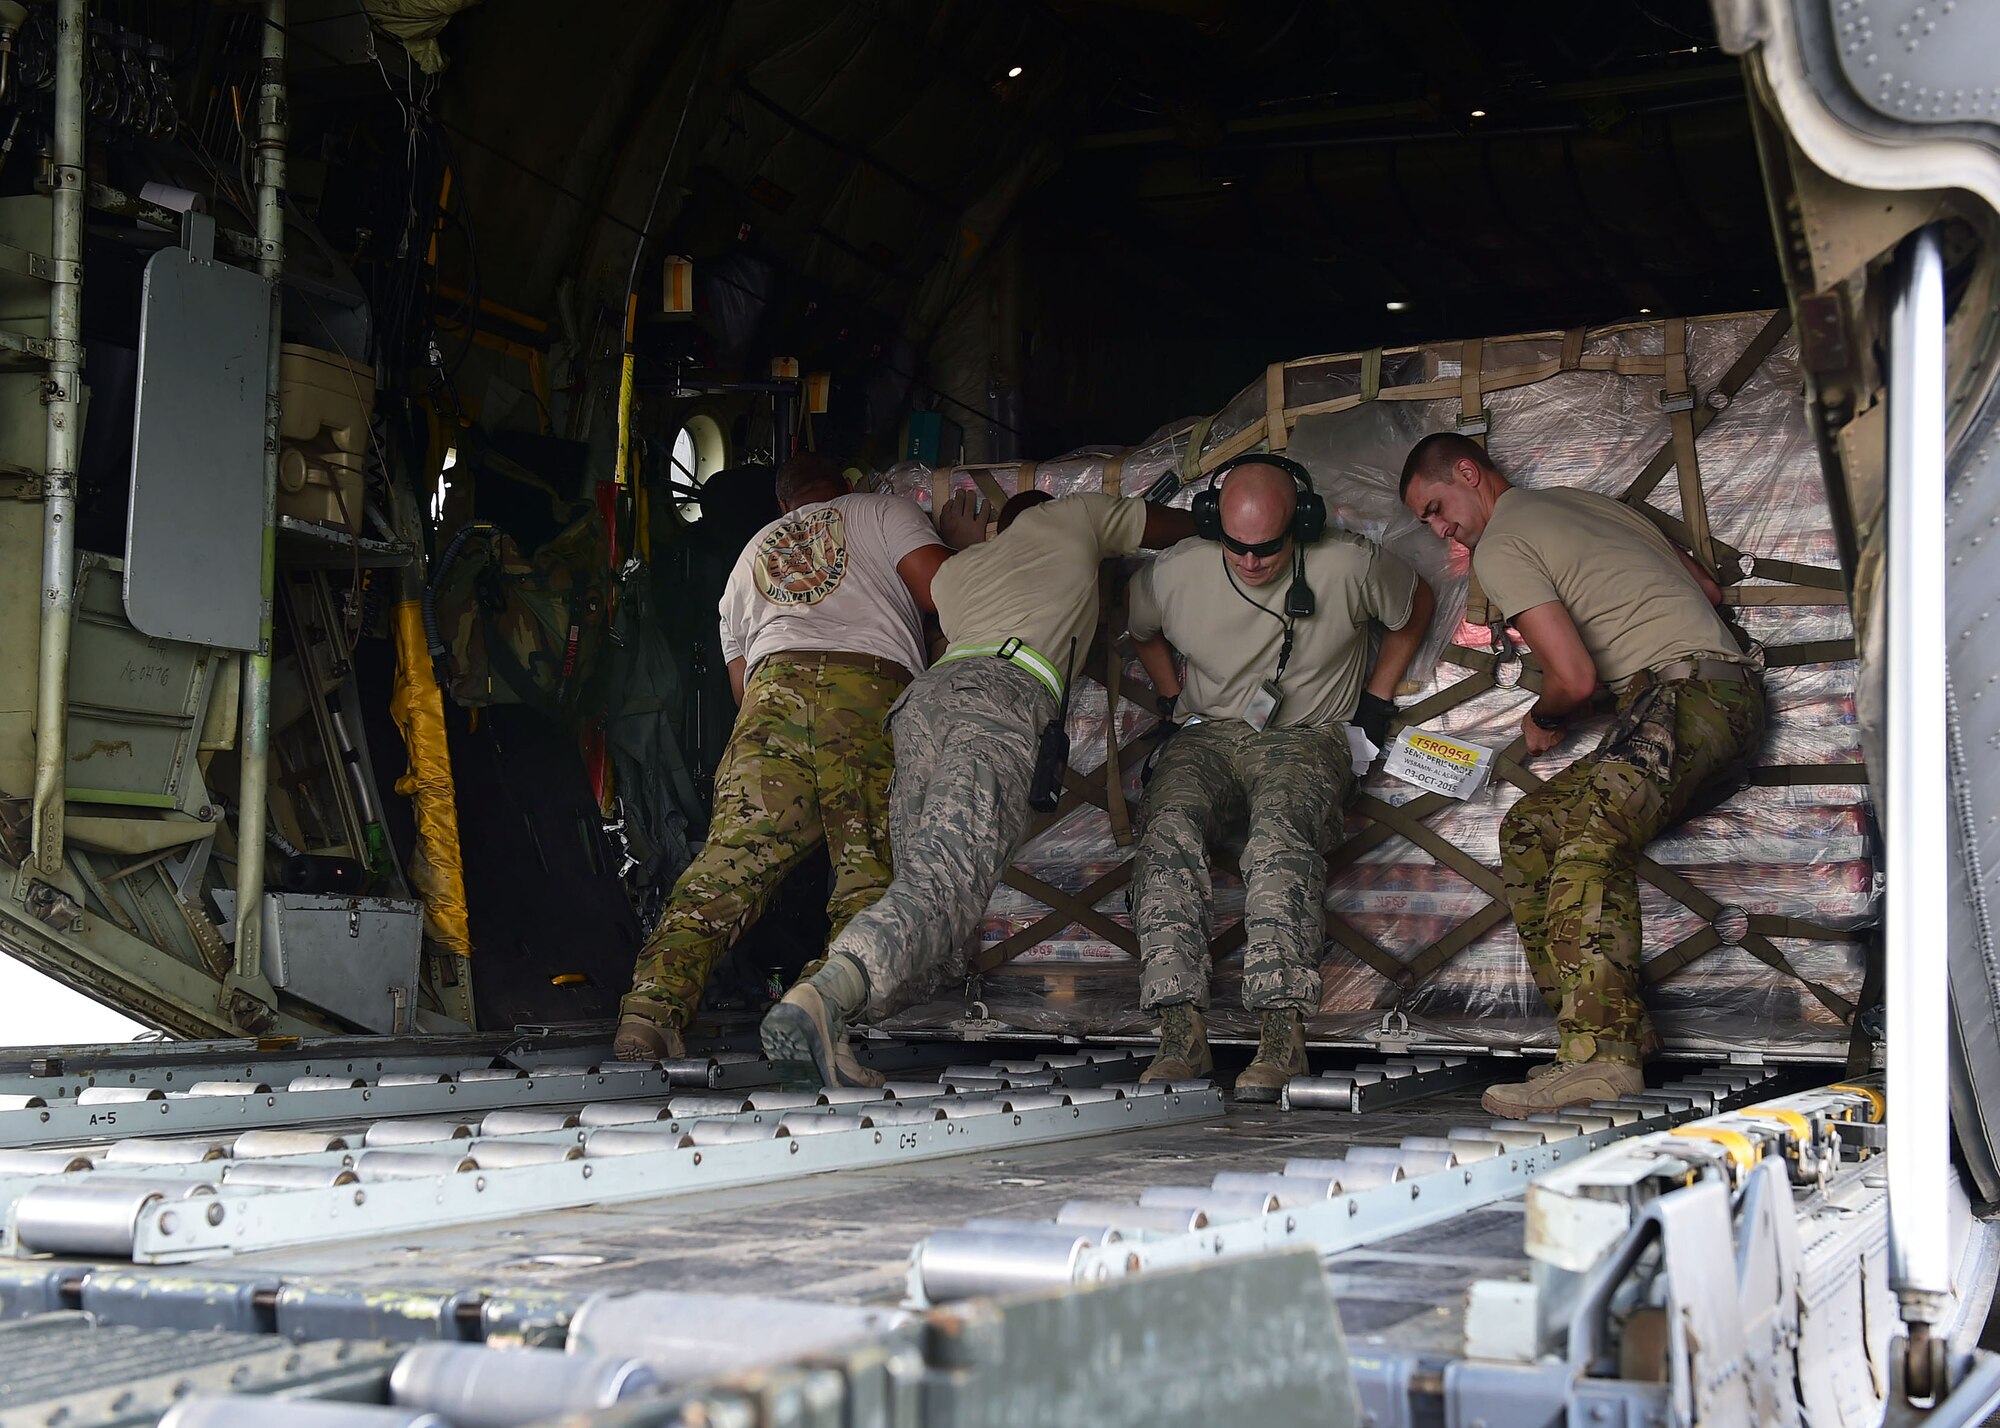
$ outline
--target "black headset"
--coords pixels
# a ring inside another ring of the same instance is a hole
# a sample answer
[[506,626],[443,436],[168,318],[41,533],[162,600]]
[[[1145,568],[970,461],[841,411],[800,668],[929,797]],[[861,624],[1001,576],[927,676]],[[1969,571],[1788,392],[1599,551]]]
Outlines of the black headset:
[[1190,509],[1198,536],[1206,540],[1220,542],[1223,537],[1219,483],[1222,476],[1239,466],[1264,465],[1275,467],[1292,476],[1298,487],[1289,535],[1300,545],[1310,544],[1323,537],[1327,522],[1327,507],[1313,484],[1310,472],[1300,463],[1285,456],[1265,453],[1251,453],[1232,458],[1220,464],[1210,475],[1207,487],[1194,496]]
[[[1327,526],[1326,504],[1314,486],[1308,469],[1289,457],[1266,453],[1252,453],[1230,458],[1211,471],[1207,487],[1195,495],[1190,508],[1199,538],[1221,543],[1223,536],[1219,482],[1223,475],[1241,465],[1269,465],[1291,475],[1298,487],[1289,533],[1295,545],[1293,578],[1284,600],[1285,617],[1290,620],[1310,617],[1316,612],[1316,598],[1305,578],[1303,547],[1321,539]],[[1290,650],[1291,632],[1286,628],[1286,656]]]

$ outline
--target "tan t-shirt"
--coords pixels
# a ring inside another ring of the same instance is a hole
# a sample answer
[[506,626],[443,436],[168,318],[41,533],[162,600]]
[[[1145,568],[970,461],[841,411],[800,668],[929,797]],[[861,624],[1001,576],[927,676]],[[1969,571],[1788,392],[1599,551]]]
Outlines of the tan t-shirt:
[[872,655],[901,664],[913,673],[924,667],[920,611],[897,571],[898,562],[922,546],[940,543],[925,514],[914,502],[894,495],[859,493],[804,506],[761,529],[737,559],[719,604],[724,659],[745,658],[747,672],[769,655],[787,651],[837,651]]
[[1489,599],[1510,618],[1548,601],[1560,601],[1576,626],[1603,682],[1610,684],[1674,659],[1694,655],[1739,656],[1737,643],[1669,541],[1647,517],[1611,497],[1572,489],[1529,490],[1517,488],[1502,493],[1473,555],[1473,569]]
[[[1134,578],[1129,595],[1129,625],[1135,639],[1162,635],[1185,657],[1186,669],[1177,713],[1205,718],[1244,718],[1258,686],[1275,673],[1284,631],[1283,606],[1292,578],[1289,570],[1265,586],[1251,587],[1232,577],[1219,544],[1190,538],[1161,555]],[[1305,573],[1316,598],[1316,614],[1295,621],[1293,650],[1281,683],[1283,698],[1270,726],[1325,726],[1351,720],[1369,672],[1369,621],[1399,629],[1411,616],[1417,577],[1410,565],[1357,534],[1331,531],[1305,550]]]
[[1006,531],[945,561],[932,582],[932,593],[950,650],[977,648],[1017,638],[1046,659],[1060,677],[1068,664],[1072,637],[1079,667],[1095,633],[1098,615],[1098,566],[1104,559],[1134,553],[1143,540],[1147,508],[1142,498],[1083,492],[1030,508],[1017,516]]

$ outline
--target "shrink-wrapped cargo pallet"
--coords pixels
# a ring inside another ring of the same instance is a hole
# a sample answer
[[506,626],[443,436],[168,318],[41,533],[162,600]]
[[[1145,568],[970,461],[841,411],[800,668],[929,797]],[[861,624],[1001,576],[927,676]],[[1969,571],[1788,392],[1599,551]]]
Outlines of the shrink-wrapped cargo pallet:
[[[1395,491],[1403,455],[1429,431],[1483,432],[1497,465],[1522,487],[1575,486],[1631,500],[1719,573],[1730,617],[1768,652],[1769,729],[1755,785],[1657,839],[1641,869],[1649,1002],[1669,1049],[1844,1057],[1879,898],[1874,827],[1855,717],[1852,637],[1836,541],[1803,408],[1797,351],[1782,314],[1754,313],[1452,343],[1277,364],[1214,417],[1176,424],[1142,446],[976,470],[895,467],[886,484],[930,507],[954,488],[1143,491],[1179,484],[1179,505],[1219,462],[1250,449],[1281,449],[1310,468],[1337,524],[1379,541],[1414,565],[1437,592],[1438,615],[1398,702],[1417,726],[1503,752],[1490,785],[1463,803],[1430,796],[1378,770],[1362,779],[1329,870],[1322,1000],[1308,1031],[1317,1042],[1367,1042],[1407,1025],[1421,1043],[1549,1049],[1555,1036],[1509,920],[1490,894],[1500,818],[1523,791],[1593,746],[1602,718],[1532,762],[1515,742],[1534,659],[1513,630],[1506,637],[1527,659],[1498,658],[1493,614],[1468,579],[1468,552],[1430,536],[1401,506]],[[965,977],[890,1023],[897,1030],[958,1029],[979,1018],[1024,1030],[1086,1035],[1144,1034],[1125,885],[1153,699],[1123,648],[1078,685],[1070,717],[1076,775],[1066,809],[1038,825],[989,907]],[[1254,1034],[1240,1000],[1240,882],[1217,870],[1212,1031]],[[1106,678],[1119,687],[1117,779],[1107,778]]]

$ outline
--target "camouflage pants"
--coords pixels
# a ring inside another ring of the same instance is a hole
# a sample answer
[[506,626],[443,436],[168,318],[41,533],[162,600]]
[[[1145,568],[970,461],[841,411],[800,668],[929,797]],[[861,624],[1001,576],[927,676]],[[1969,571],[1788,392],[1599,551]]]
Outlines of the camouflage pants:
[[620,1010],[684,1029],[689,1024],[714,964],[758,917],[792,868],[824,840],[829,848],[834,880],[827,911],[838,930],[889,883],[888,799],[893,749],[884,716],[904,685],[890,674],[801,652],[768,656],[752,671],[729,743],[717,770],[709,839],[677,881],[660,924],[639,954],[632,988]]
[[1557,1018],[1560,1054],[1566,1060],[1600,1059],[1637,1065],[1654,1039],[1641,993],[1642,942],[1637,860],[1648,842],[1706,797],[1726,796],[1757,757],[1766,717],[1761,687],[1725,681],[1685,681],[1661,687],[1655,698],[1672,700],[1672,753],[1664,777],[1650,776],[1606,747],[1580,759],[1514,805],[1499,830],[1504,891],[1537,986]]
[[1343,807],[1352,784],[1351,753],[1342,727],[1254,730],[1240,720],[1221,720],[1190,725],[1172,736],[1159,758],[1141,810],[1133,880],[1134,921],[1141,953],[1140,1002],[1143,1010],[1180,1002],[1208,1005],[1213,897],[1208,848],[1240,846],[1246,902],[1243,1002],[1251,1010],[1293,1008],[1309,1016],[1319,1009],[1325,855],[1339,840]]
[[961,951],[975,931],[990,898],[1033,817],[1027,803],[1041,730],[1057,712],[1051,691],[1023,667],[997,658],[975,657],[943,663],[916,678],[891,715],[897,756],[891,792],[891,829],[896,875],[877,901],[858,913],[832,941],[828,951],[845,953],[863,966],[869,979],[868,1019],[878,1019],[926,998],[944,979],[962,971]]

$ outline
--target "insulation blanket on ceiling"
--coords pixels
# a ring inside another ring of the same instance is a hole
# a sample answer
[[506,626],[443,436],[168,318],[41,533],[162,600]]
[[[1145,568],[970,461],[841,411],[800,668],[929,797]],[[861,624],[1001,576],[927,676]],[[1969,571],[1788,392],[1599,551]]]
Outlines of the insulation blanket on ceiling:
[[[1672,323],[1656,323],[1305,360],[1249,387],[1216,417],[1178,424],[1129,452],[1111,448],[986,472],[1004,489],[1144,491],[1166,472],[1190,482],[1231,454],[1261,446],[1282,419],[1287,454],[1309,466],[1337,524],[1377,540],[1412,563],[1437,592],[1438,615],[1397,702],[1441,709],[1421,727],[1500,751],[1513,742],[1531,694],[1478,671],[1492,635],[1468,619],[1467,551],[1432,538],[1402,507],[1395,492],[1403,456],[1422,434],[1456,427],[1469,401],[1484,402],[1496,464],[1522,487],[1572,485],[1619,497],[1650,464],[1664,472],[1645,500],[1684,535],[1680,473],[1664,464],[1673,436],[1661,393],[1693,389],[1702,500],[1737,622],[1773,653],[1766,681],[1770,714],[1759,784],[1665,833],[1647,850],[1660,875],[1642,884],[1650,1005],[1669,1048],[1710,1054],[1739,1049],[1824,1058],[1843,1056],[1880,896],[1871,798],[1859,770],[1850,619],[1837,586],[1838,550],[1803,407],[1797,350],[1779,317],[1757,312],[1687,321],[1683,377]],[[1330,855],[1321,1004],[1308,1029],[1316,1041],[1366,1042],[1400,1012],[1420,1040],[1482,1047],[1553,1048],[1553,1020],[1532,982],[1511,923],[1471,879],[1403,836],[1373,829],[1367,799],[1400,808],[1421,792],[1379,770],[1361,779],[1342,848]],[[1015,882],[996,891],[968,960],[1013,938],[1006,963],[892,1020],[890,1030],[957,1027],[980,1015],[1022,1030],[1095,1035],[1143,1033],[1121,848],[1102,807],[1080,806],[1039,831],[1017,853]],[[1443,842],[1496,869],[1499,821],[1522,791],[1505,766],[1485,789],[1424,819]],[[1214,932],[1218,938],[1210,1027],[1221,1034],[1254,1034],[1256,1018],[1241,1007],[1241,949],[1225,936],[1242,915],[1241,882],[1217,871]],[[1153,699],[1137,662],[1125,658],[1117,717],[1124,790],[1136,814]],[[1103,684],[1079,680],[1070,716],[1074,768],[1102,783],[1107,715]],[[927,505],[975,480],[972,471],[904,465],[887,472],[886,485]],[[1094,907],[1126,936],[1101,936],[1032,896],[1034,879],[1073,896],[1099,883]],[[1544,779],[1596,744],[1602,716],[1516,771]]]

